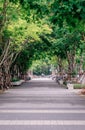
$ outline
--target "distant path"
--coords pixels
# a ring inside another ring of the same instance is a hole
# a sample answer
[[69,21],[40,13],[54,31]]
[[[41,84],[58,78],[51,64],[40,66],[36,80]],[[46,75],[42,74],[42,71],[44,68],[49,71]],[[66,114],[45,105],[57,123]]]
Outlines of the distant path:
[[25,83],[21,86],[17,87],[13,87],[15,88],[9,90],[3,94],[0,94],[0,130],[85,130],[85,98],[84,96],[80,96],[75,90],[70,90],[63,88],[65,87],[60,87],[60,86],[50,79],[42,78],[44,79],[35,79]]

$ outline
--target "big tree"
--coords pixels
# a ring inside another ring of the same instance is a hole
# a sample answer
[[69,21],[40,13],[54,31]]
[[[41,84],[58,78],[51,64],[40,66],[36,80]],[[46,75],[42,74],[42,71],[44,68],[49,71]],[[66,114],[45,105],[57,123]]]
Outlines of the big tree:
[[[51,30],[47,24],[44,14],[40,14],[44,8],[44,12],[47,12],[47,8],[44,1],[41,2],[40,0],[31,1],[21,0],[1,0],[0,7],[1,12],[0,21],[0,27],[1,25],[0,32],[0,62],[1,74],[4,76],[0,76],[5,80],[3,80],[3,84],[2,82],[1,85],[3,88],[6,87],[7,75],[9,74],[10,76],[10,68],[12,64],[19,55],[20,58],[20,54],[23,55],[23,53],[21,53],[24,49],[26,45],[27,44],[36,42],[41,40],[41,36],[39,35],[47,34],[47,33],[49,34]],[[28,52],[30,49],[29,47],[29,49]]]
[[[74,0],[54,0],[52,4],[51,3],[52,7],[51,14],[51,19],[50,19],[54,26],[53,25],[53,30],[55,30],[56,26],[59,26],[60,29],[58,30],[62,31],[61,33],[61,34],[57,31],[56,35],[56,39],[59,39],[57,40],[56,41],[56,46],[60,46],[57,48],[61,48],[56,50],[60,50],[57,52],[60,52],[62,54],[61,57],[65,54],[66,57],[68,62],[68,73],[71,75],[73,73],[74,69],[75,56],[77,51],[80,47],[81,43],[83,45],[85,42],[85,33],[84,35],[85,29],[84,31],[85,25],[85,11],[84,7],[85,5],[85,1],[81,0],[83,1],[78,0],[72,1]],[[60,36],[60,39],[57,35],[59,34]],[[64,28],[68,27],[67,28],[67,29]],[[62,33],[63,32],[64,30],[64,33]],[[84,42],[81,42],[82,41]],[[64,53],[63,52],[64,50]]]

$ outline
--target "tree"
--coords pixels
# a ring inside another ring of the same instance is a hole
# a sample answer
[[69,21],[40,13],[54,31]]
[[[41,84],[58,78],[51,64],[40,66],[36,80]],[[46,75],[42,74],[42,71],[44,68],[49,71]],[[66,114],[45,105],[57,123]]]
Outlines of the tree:
[[[1,39],[0,44],[1,49],[0,52],[0,65],[2,73],[4,73],[4,75],[3,77],[9,73],[10,73],[10,68],[12,64],[21,51],[22,51],[27,43],[31,43],[36,41],[40,41],[40,39],[39,35],[44,31],[45,33],[49,33],[50,29],[49,29],[48,25],[43,25],[45,24],[40,21],[39,22],[35,19],[34,18],[34,14],[36,13],[36,9],[32,9],[31,8],[32,3],[25,1],[19,1],[18,3],[18,0],[17,1],[13,0],[2,0],[1,3],[1,7],[0,5],[1,11],[0,23],[1,27],[0,34]],[[23,18],[23,14],[25,11],[25,15]],[[7,79],[5,78],[4,82]],[[19,2],[21,3],[19,5]],[[34,10],[34,12],[32,11]],[[12,14],[11,12],[12,10]],[[27,9],[29,10],[26,10]]]
[[[76,52],[80,46],[81,40],[85,41],[85,37],[84,32],[85,32],[84,28],[85,24],[84,25],[85,21],[85,11],[84,9],[85,1],[81,0],[83,1],[77,0],[76,1],[70,0],[55,0],[57,1],[52,1],[51,5],[52,7],[51,13],[51,17],[50,19],[53,24],[53,29],[55,30],[56,27],[59,26],[59,28],[56,35],[56,42],[55,46],[57,47],[56,50],[56,55],[59,55],[59,59],[63,57],[63,56],[67,56],[66,57],[68,61],[68,70],[70,74],[72,74],[74,70],[74,65]],[[64,32],[60,34],[61,31]],[[60,38],[57,36],[60,35]],[[66,33],[65,31],[66,29]]]

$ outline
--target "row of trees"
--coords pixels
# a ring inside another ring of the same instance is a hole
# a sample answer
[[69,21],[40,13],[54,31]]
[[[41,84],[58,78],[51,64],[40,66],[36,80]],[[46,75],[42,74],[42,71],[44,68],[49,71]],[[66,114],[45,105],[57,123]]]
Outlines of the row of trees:
[[[38,14],[39,16],[37,16],[37,11],[36,5],[34,9],[34,5],[38,4],[38,3],[38,1],[34,1],[14,0],[1,0],[0,5],[0,73],[0,85],[2,88],[3,89],[8,86],[10,85],[10,78],[14,76],[14,74],[19,74],[21,77],[20,73],[22,74],[26,72],[31,62],[31,59],[29,63],[29,59],[34,56],[34,49],[35,43],[40,42],[42,42],[42,40],[40,37],[40,36],[51,33],[51,30],[47,24],[47,22],[46,24],[43,18],[43,21],[40,17],[39,12]],[[39,3],[40,4],[41,6],[41,3]]]
[[1,0],[0,5],[0,80],[0,85],[2,89],[10,85],[10,81],[12,76],[13,78],[16,74],[19,78],[20,77],[25,74],[29,67],[31,66],[32,62],[38,59],[45,58],[46,56],[51,57],[57,56],[56,57],[57,63],[59,67],[59,72],[63,74],[64,67],[63,62],[68,66],[68,70],[67,71],[70,78],[72,74],[73,74],[75,70],[75,66],[78,66],[79,71],[84,67],[85,51],[84,53],[85,47],[85,1],[83,0],[30,0]]
[[[63,59],[66,59],[68,63],[68,74],[70,78],[73,73],[74,73],[77,62],[77,59],[83,66],[82,60],[84,60],[83,58],[85,51],[85,15],[84,4],[85,6],[85,1],[75,0],[77,1],[69,0],[56,0],[53,4],[53,12],[54,12],[52,16],[52,21],[54,24],[54,26],[57,25],[59,26],[54,27],[54,31],[56,39],[54,43],[55,44],[56,44],[56,52],[54,52],[58,57],[59,64],[60,68],[60,73],[63,69],[61,68],[63,67],[62,64]],[[79,71],[83,70],[82,69],[82,67],[80,64],[79,66]],[[53,46],[55,47],[55,45]]]

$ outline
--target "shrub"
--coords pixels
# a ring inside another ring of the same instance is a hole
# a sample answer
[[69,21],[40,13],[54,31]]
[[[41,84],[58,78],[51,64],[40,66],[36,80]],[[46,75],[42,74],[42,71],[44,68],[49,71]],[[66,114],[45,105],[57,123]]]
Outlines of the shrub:
[[12,81],[13,82],[19,81],[21,79],[17,78],[13,78]]
[[74,84],[74,89],[80,89],[85,88],[85,84]]

